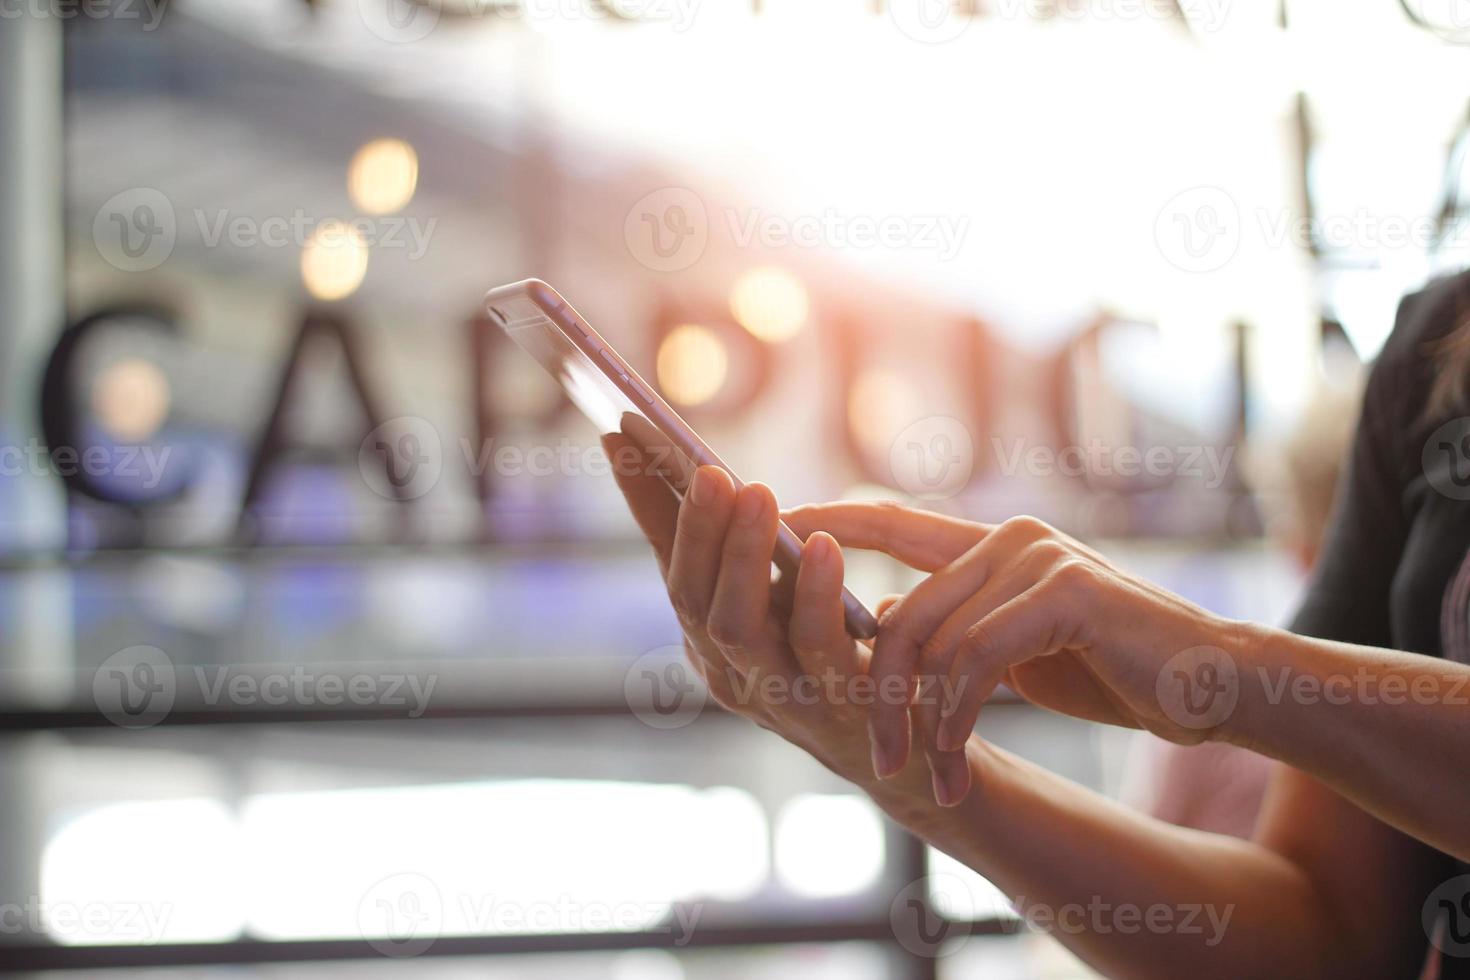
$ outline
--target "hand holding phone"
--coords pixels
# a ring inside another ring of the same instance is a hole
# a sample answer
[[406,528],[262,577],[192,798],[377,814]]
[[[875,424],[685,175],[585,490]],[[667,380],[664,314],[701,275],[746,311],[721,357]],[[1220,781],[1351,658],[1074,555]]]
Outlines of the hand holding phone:
[[[643,454],[678,499],[683,498],[698,467],[714,466],[728,475],[737,496],[744,484],[701,438],[554,289],[540,280],[530,279],[492,289],[485,298],[485,309],[518,345],[532,355],[561,385],[569,397],[605,435],[614,435]],[[771,558],[789,586],[795,582],[804,543],[783,523],[777,520]],[[866,639],[877,635],[877,619],[843,587],[841,597],[846,630],[853,638]]]

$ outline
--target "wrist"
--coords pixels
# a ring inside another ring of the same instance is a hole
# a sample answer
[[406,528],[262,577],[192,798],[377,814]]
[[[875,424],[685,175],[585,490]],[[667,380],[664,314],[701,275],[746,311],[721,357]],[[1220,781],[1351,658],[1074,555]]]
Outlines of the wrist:
[[1257,724],[1260,707],[1259,686],[1256,682],[1265,651],[1272,646],[1281,630],[1254,622],[1227,620],[1222,625],[1222,647],[1229,657],[1235,673],[1231,681],[1234,692],[1235,704],[1211,734],[1211,740],[1224,742],[1244,748],[1253,748],[1258,738]]
[[955,807],[942,807],[935,801],[930,768],[921,753],[916,752],[902,772],[888,779],[873,778],[857,784],[892,819],[922,838],[932,841],[943,836],[942,829],[959,818],[967,824],[976,822],[984,809],[982,801],[989,789],[997,750],[978,736],[972,736],[965,746],[966,760],[971,774],[971,788],[964,800]]

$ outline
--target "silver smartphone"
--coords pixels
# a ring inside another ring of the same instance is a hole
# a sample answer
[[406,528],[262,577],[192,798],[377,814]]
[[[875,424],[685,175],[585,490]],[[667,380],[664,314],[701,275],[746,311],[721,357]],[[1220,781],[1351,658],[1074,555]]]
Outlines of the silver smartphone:
[[[660,467],[665,480],[680,498],[698,465],[715,465],[729,473],[738,488],[743,483],[698,435],[555,290],[541,280],[529,279],[492,289],[485,297],[485,311],[518,345],[537,360],[565,390],[570,400],[604,433],[622,433],[658,460],[668,460],[670,465]],[[853,638],[866,639],[877,635],[877,619],[845,588],[842,595],[846,629]],[[783,577],[793,578],[799,566],[802,542],[784,523],[779,524],[773,560]]]

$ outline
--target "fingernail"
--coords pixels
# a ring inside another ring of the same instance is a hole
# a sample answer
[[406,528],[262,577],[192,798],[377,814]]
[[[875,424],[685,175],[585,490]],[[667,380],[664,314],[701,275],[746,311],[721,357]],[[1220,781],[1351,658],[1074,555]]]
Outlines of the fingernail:
[[831,542],[827,535],[819,533],[812,536],[807,542],[805,548],[807,557],[814,562],[821,563],[827,561],[831,554]]
[[701,507],[708,506],[713,500],[715,494],[714,473],[707,467],[700,467],[696,472],[690,487],[689,494],[691,502],[694,506]]
[[943,722],[936,738],[938,748],[942,751],[947,752],[959,751],[968,739],[968,735],[957,732],[957,723]]
[[951,780],[947,776],[941,776],[940,772],[935,772],[932,780],[936,802],[942,807],[953,807],[963,800],[963,792],[962,787],[951,784]]
[[735,516],[737,523],[747,526],[753,525],[761,515],[765,507],[765,496],[754,485],[744,487],[740,490],[736,505]]
[[880,779],[885,779],[890,777],[887,771],[887,761],[885,755],[885,751],[882,745],[875,740],[872,745],[872,765],[875,776]]
[[872,733],[872,750],[874,770],[876,776],[881,779],[888,779],[896,775],[902,768],[902,763],[898,757],[898,751],[884,738]]

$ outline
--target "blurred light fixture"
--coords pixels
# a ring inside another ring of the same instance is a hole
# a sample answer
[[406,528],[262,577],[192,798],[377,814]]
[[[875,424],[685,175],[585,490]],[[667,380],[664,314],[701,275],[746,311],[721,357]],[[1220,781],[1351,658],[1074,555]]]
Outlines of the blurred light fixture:
[[[245,923],[246,890],[237,886],[248,870],[235,817],[225,805],[214,799],[184,798],[142,800],[90,808],[57,828],[43,847],[40,865],[40,906],[46,935],[61,945],[154,945],[162,943],[227,941],[239,938]],[[147,772],[142,759],[119,759],[121,779]],[[181,774],[189,769],[180,759],[159,757],[157,763]]]
[[137,443],[147,440],[157,432],[168,415],[171,402],[171,386],[162,369],[151,361],[141,358],[131,357],[112,362],[100,372],[92,389],[91,402],[92,411],[105,431],[120,442]]
[[793,797],[782,807],[777,819],[774,851],[776,872],[783,884],[794,893],[804,898],[831,898],[860,894],[872,887],[881,877],[885,861],[884,825],[873,806],[866,798],[848,794],[803,794]]
[[798,333],[806,321],[809,310],[809,295],[800,280],[788,271],[774,266],[763,266],[749,269],[738,278],[731,291],[730,306],[734,318],[753,335],[762,340],[773,343],[786,341]]
[[917,420],[920,412],[920,399],[911,382],[902,375],[886,370],[868,369],[858,375],[850,388],[847,403],[847,417],[854,439],[868,453],[887,454],[894,439],[904,427]]
[[723,386],[728,375],[728,354],[725,344],[717,334],[707,327],[693,324],[676,325],[664,338],[657,353],[656,370],[659,386],[670,399],[687,406],[703,404],[713,399]]
[[348,191],[353,204],[367,214],[382,215],[394,213],[408,204],[415,193],[418,175],[418,158],[412,146],[401,139],[383,138],[365,143],[353,157],[348,170]]
[[364,280],[368,262],[368,250],[366,242],[358,230],[341,221],[331,220],[324,222],[315,229],[305,246],[301,258],[301,275],[307,290],[317,299],[328,301],[339,300],[354,293]]

